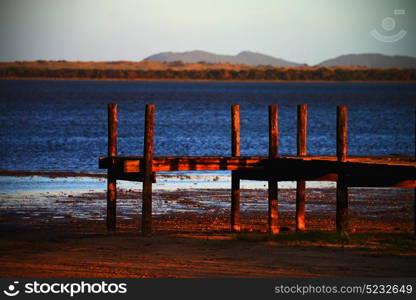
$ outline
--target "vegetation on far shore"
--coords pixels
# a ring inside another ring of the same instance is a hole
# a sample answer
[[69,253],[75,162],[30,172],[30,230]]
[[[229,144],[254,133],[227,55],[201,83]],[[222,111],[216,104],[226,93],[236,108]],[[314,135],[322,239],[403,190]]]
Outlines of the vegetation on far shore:
[[107,80],[229,80],[304,81],[416,81],[416,69],[412,68],[406,69],[391,68],[387,69],[373,69],[362,67],[311,67],[307,66],[295,67],[275,67],[266,65],[256,66],[224,63],[216,64],[203,62],[195,63],[184,63],[180,61],[168,62],[143,61],[139,62],[124,61],[106,62],[85,62],[49,61],[40,60],[36,61],[27,61],[5,62],[0,63],[0,78],[4,79],[25,78],[56,79],[84,79]]

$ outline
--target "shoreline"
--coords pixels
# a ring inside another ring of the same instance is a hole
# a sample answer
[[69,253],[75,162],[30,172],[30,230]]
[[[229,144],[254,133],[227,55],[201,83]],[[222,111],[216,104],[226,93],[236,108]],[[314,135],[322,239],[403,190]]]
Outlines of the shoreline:
[[106,178],[108,174],[104,173],[94,173],[84,172],[62,171],[36,171],[16,170],[0,170],[0,176],[24,177],[39,176],[47,177],[51,178],[68,177],[83,177],[102,178]]
[[[373,227],[379,223],[379,231],[363,233],[353,233],[344,241],[333,241],[331,237],[339,238],[327,231],[308,231],[301,234],[290,232],[284,232],[273,238],[266,234],[261,228],[266,227],[265,221],[257,216],[246,216],[241,220],[248,226],[241,234],[230,233],[226,217],[189,214],[166,217],[155,217],[154,222],[155,230],[152,237],[141,237],[139,229],[139,220],[120,220],[117,232],[109,233],[105,231],[105,221],[69,220],[56,219],[52,221],[31,223],[18,221],[15,216],[7,219],[1,218],[0,263],[0,277],[28,278],[32,277],[53,278],[204,278],[280,278],[297,277],[302,278],[313,277],[317,278],[334,277],[414,277],[416,264],[415,240],[413,234],[405,234],[394,231],[381,231],[385,225],[376,220],[361,223]],[[312,219],[317,222],[326,222],[326,230],[331,230],[334,224],[324,219]],[[282,215],[282,226],[287,218]],[[322,240],[314,240],[315,236],[322,237]]]
[[117,207],[117,232],[106,232],[106,194],[104,190],[82,193],[45,191],[40,194],[30,193],[26,194],[0,195],[0,277],[120,278],[134,277],[139,278],[227,278],[248,277],[252,278],[311,277],[414,277],[416,268],[416,240],[413,233],[413,190],[387,189],[352,189],[350,200],[350,233],[344,241],[335,235],[335,189],[308,189],[306,207],[306,233],[295,233],[295,189],[282,189],[279,194],[280,225],[282,233],[273,237],[267,234],[267,189],[241,190],[241,215],[242,233],[230,233],[230,189],[203,189],[163,191],[154,191],[153,206],[153,236],[143,238],[140,233],[141,211],[141,189],[119,189]]
[[[92,185],[90,181],[75,179],[74,180],[62,179],[52,179],[36,181],[33,189],[31,179],[16,183],[21,185],[20,190],[17,186],[11,189],[3,188],[0,192],[0,220],[11,218],[11,220],[33,223],[49,223],[57,220],[70,221],[101,221],[104,227],[106,215],[106,182],[101,179]],[[356,232],[368,230],[379,230],[393,232],[413,232],[413,201],[414,193],[413,189],[378,188],[351,188],[349,194],[349,213],[352,220],[357,220],[357,225],[352,225],[350,229]],[[230,188],[207,188],[203,185],[191,185],[191,188],[155,188],[153,192],[153,214],[155,218],[168,219],[179,219],[183,216],[189,215],[197,215],[206,220],[218,217],[222,218],[222,228],[229,228],[230,201],[231,195]],[[331,222],[330,228],[335,229],[335,223],[336,188],[307,188],[306,193],[306,218],[313,220],[311,224],[314,229],[325,230]],[[268,208],[267,188],[241,188],[241,212],[242,218],[259,219],[255,228],[264,232],[267,228],[267,212]],[[118,186],[117,220],[136,223],[141,216],[142,194],[141,184]],[[279,209],[285,227],[293,231],[295,227],[295,211],[296,189],[292,188],[279,189]],[[251,222],[246,226],[248,230],[253,229]],[[375,228],[369,226],[365,223],[375,223]],[[162,229],[166,230],[170,227],[166,224]]]
[[124,81],[129,82],[142,81],[151,82],[149,81],[159,82],[163,81],[168,82],[219,82],[223,83],[228,82],[251,82],[256,83],[260,82],[275,83],[342,83],[406,83],[416,83],[416,80],[254,80],[250,79],[244,80],[236,80],[232,79],[228,80],[198,79],[165,79],[139,78],[133,79],[111,78],[76,78],[68,77],[70,78],[38,77],[9,77],[5,78],[0,77],[0,80],[31,80],[68,81]]

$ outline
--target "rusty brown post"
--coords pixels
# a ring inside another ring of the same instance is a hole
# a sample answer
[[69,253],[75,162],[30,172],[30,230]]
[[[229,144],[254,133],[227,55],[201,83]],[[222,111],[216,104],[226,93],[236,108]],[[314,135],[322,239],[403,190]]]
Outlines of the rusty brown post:
[[[341,169],[338,175],[336,197],[336,228],[339,233],[346,232],[348,231],[349,222],[348,217],[348,187],[346,183],[346,176]],[[348,118],[346,106],[342,105],[337,107],[337,158],[339,163],[346,162],[347,158],[347,118]],[[339,166],[342,168],[342,165]]]
[[108,104],[108,153],[109,165],[107,171],[107,214],[106,218],[107,228],[108,231],[114,231],[116,228],[116,200],[117,202],[116,180],[114,174],[114,157],[117,156],[117,136],[118,132],[117,127],[118,123],[117,114],[117,104]]
[[[269,233],[274,234],[279,233],[279,224],[278,201],[278,184],[275,179],[269,178],[268,183],[268,229]],[[269,158],[275,158],[278,153],[278,105],[270,105],[269,108]]]
[[[308,108],[306,104],[301,104],[303,105],[298,105],[297,114],[297,156],[306,156],[307,150],[306,144],[307,130],[307,116]],[[296,198],[296,231],[301,231],[305,230],[305,197],[306,181],[297,181]]]
[[[240,221],[240,179],[237,171],[232,171],[231,194],[231,231],[238,232],[241,230]],[[231,110],[231,132],[232,156],[240,156],[240,105],[232,105]]]
[[347,158],[347,117],[348,119],[347,109],[345,105],[341,105],[337,107],[337,157],[338,161],[343,162],[345,162]]
[[152,166],[153,162],[154,144],[154,121],[155,105],[146,105],[145,119],[144,142],[144,155],[143,160],[144,164],[143,168],[143,172],[142,211],[142,221],[141,225],[142,233],[145,237],[151,235],[152,229],[152,191],[153,173]]

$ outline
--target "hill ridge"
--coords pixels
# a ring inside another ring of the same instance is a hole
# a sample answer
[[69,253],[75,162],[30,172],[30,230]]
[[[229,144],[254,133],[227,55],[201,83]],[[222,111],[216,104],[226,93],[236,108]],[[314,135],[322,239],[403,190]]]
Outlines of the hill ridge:
[[199,62],[214,63],[231,63],[235,64],[260,65],[269,65],[279,67],[299,66],[304,65],[279,58],[247,50],[242,51],[235,55],[223,55],[201,50],[191,50],[193,51],[177,52],[173,52],[171,51],[158,53],[150,56],[144,59],[146,61],[155,61],[164,62],[181,61],[185,63],[195,63]]
[[[144,59],[144,61],[170,62],[177,61],[181,61],[184,63],[196,63],[200,62],[211,63],[219,63],[242,64],[255,66],[264,65],[269,65],[275,67],[291,67],[306,66],[306,64],[290,61],[270,55],[264,54],[257,52],[246,50],[240,52],[235,55],[229,55],[217,54],[202,50],[190,50],[192,51],[176,52],[170,51],[157,53]],[[322,61],[314,66],[330,67],[339,66],[359,66],[371,68],[416,68],[416,57],[401,55],[388,55],[377,53],[358,53],[354,54],[348,54],[342,55]]]

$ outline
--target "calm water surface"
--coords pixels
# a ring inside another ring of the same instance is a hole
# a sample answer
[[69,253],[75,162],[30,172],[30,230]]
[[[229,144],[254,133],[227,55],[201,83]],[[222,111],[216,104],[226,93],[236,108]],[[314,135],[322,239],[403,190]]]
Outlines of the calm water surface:
[[334,155],[335,151],[336,104],[346,104],[349,111],[349,155],[376,154],[397,154],[414,155],[415,145],[415,118],[416,84],[410,83],[291,83],[227,82],[75,81],[62,81],[0,80],[0,142],[0,170],[32,170],[100,172],[97,166],[98,156],[106,154],[107,117],[106,104],[111,102],[119,104],[119,154],[124,155],[141,155],[143,147],[144,106],[148,103],[156,104],[155,155],[230,155],[230,104],[241,104],[241,155],[266,155],[268,147],[267,116],[267,105],[279,104],[279,153],[284,154],[296,154],[296,104],[307,103],[309,107],[308,140],[308,154]]

